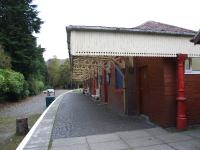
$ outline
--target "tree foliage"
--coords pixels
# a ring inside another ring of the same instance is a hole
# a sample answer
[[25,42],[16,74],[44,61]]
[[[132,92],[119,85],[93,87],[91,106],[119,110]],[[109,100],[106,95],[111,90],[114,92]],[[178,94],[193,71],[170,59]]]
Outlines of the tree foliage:
[[17,99],[21,97],[28,96],[24,94],[28,94],[27,88],[26,90],[25,88],[26,80],[25,82],[23,74],[10,70],[4,69],[0,69],[0,95],[7,95],[8,97],[17,98]]
[[70,64],[69,59],[66,59],[64,63],[60,65],[59,69],[59,73],[60,75],[58,83],[60,87],[64,87],[71,82],[71,77]]
[[[41,85],[44,84],[45,77],[47,70],[45,62],[43,56],[44,49],[36,45],[36,39],[33,35],[33,33],[39,33],[41,24],[43,23],[38,16],[38,12],[36,9],[37,6],[32,4],[32,0],[0,0],[0,43],[4,48],[5,53],[0,50],[1,57],[5,58],[8,65],[11,61],[10,67],[15,71],[23,74],[27,82],[24,86],[29,88],[30,93],[36,93],[40,89],[41,91]],[[4,62],[1,68],[9,68]],[[10,56],[10,60],[9,57],[7,57]]]
[[60,71],[59,69],[60,65],[59,58],[58,60],[56,56],[54,56],[54,58],[50,60],[49,61],[47,68],[48,72],[48,81],[49,85],[51,85],[53,87],[58,87],[59,80],[60,76]]
[[0,68],[6,69],[10,69],[11,67],[11,60],[10,56],[6,53],[4,51],[2,47],[1,46],[0,44]]
[[64,62],[60,60],[55,57],[54,58],[49,60],[48,63],[48,68],[47,66],[48,74],[48,83],[51,87],[56,88],[66,88],[67,85],[71,84],[71,77],[70,64],[69,59],[65,59]]
[[44,62],[42,54],[43,54],[44,50],[36,45],[36,38],[31,34],[40,32],[40,27],[42,23],[41,19],[38,16],[38,12],[36,9],[36,5],[31,4],[32,0],[1,0],[0,3],[0,42],[4,47],[5,51],[10,55],[12,59],[11,61],[13,69],[16,71],[23,73],[26,79],[28,79],[30,74],[31,75],[41,69],[41,65],[45,66]]

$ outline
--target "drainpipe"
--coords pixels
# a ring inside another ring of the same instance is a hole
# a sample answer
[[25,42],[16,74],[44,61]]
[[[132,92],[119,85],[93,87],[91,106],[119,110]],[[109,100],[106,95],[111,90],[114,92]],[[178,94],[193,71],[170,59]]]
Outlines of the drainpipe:
[[184,95],[184,64],[185,60],[187,57],[187,55],[183,54],[178,54],[177,57],[177,65],[178,69],[177,67],[178,78],[178,82],[177,99],[176,97],[177,101],[177,122],[176,126],[177,130],[182,130],[186,129],[187,124],[186,111],[186,99]]

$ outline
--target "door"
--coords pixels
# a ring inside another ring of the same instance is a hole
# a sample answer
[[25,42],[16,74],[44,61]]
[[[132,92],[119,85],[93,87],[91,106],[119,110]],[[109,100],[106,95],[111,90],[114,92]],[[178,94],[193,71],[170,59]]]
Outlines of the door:
[[148,103],[149,95],[149,91],[148,86],[149,88],[148,81],[147,67],[142,67],[140,68],[139,81],[139,93],[140,97],[139,102],[140,108],[139,106],[140,110],[140,113],[143,114],[148,114]]

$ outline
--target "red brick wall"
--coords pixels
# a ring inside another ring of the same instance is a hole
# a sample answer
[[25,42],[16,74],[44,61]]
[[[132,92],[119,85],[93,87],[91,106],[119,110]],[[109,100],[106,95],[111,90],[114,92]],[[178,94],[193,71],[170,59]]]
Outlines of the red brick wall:
[[[176,122],[176,107],[177,102],[176,99],[177,91],[177,87],[176,58],[138,58],[134,60],[137,67],[137,77],[138,75],[138,67],[148,66],[149,90],[148,94],[149,98],[148,106],[146,106],[148,113],[145,115],[148,115],[152,121],[164,127],[175,126]],[[188,123],[189,125],[200,123],[200,75],[194,74],[185,74],[184,78],[185,86],[185,96],[187,100],[187,111]],[[136,77],[137,81],[140,78]],[[137,95],[135,96],[138,97],[139,102],[139,96]]]
[[187,112],[188,120],[189,124],[195,124],[200,123],[200,74],[185,74],[185,96],[187,100]]
[[163,125],[167,127],[170,126],[175,126],[176,122],[176,105],[177,85],[176,65],[176,58],[163,58],[164,66],[164,98],[163,102],[164,106],[163,109],[163,113],[165,120],[162,122],[166,125]]
[[[165,65],[164,75],[165,81],[165,105],[169,107],[170,109],[170,111],[167,110],[167,108],[166,108],[166,112],[165,114],[167,119],[166,120],[166,126],[175,126],[176,122],[176,113],[177,107],[176,109],[177,100],[176,102],[177,90],[177,76],[176,69],[177,71],[176,62],[176,58],[166,58],[164,59]],[[187,112],[188,124],[190,125],[200,123],[200,75],[196,74],[185,74],[184,77],[185,92],[185,96],[187,100],[186,102]]]
[[[136,77],[138,81],[137,86],[138,86],[136,90],[138,90],[140,88],[139,81],[140,71],[140,67],[147,67],[148,90],[146,93],[148,98],[148,101],[144,103],[143,104],[143,109],[145,109],[145,115],[149,116],[150,120],[162,126],[167,126],[171,123],[170,120],[172,118],[167,116],[171,110],[170,111],[171,105],[166,97],[166,100],[164,97],[165,93],[164,82],[164,71],[166,71],[167,69],[165,70],[164,67],[167,62],[163,62],[165,61],[161,58],[146,58],[142,57],[144,58],[135,58],[134,60],[136,69]],[[138,98],[138,104],[140,104],[140,95],[135,96]],[[139,95],[139,92],[139,91],[138,92]]]

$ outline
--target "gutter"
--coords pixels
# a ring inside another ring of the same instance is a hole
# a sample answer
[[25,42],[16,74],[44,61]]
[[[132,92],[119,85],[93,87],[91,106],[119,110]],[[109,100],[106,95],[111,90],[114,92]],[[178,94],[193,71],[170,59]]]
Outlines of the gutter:
[[114,27],[110,27],[96,26],[80,26],[74,25],[70,25],[66,27],[67,32],[74,31],[91,31],[108,32],[125,33],[138,33],[145,34],[143,33],[150,34],[157,34],[166,35],[183,36],[191,36],[189,37],[195,36],[197,32],[192,33],[184,32],[176,32],[160,31],[144,30],[133,28]]

